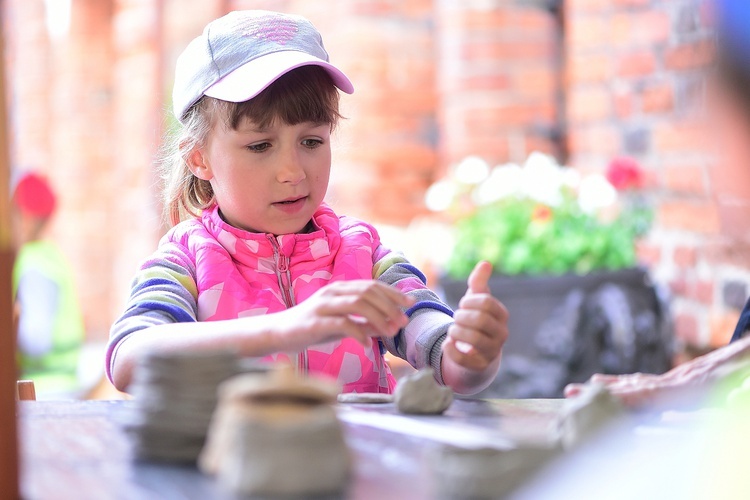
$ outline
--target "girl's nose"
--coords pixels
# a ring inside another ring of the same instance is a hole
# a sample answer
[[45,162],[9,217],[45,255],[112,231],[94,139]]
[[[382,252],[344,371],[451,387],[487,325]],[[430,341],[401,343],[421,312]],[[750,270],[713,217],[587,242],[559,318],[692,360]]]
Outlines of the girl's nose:
[[277,176],[278,181],[282,183],[288,183],[295,185],[303,181],[306,177],[306,175],[299,158],[296,154],[290,153],[283,158]]

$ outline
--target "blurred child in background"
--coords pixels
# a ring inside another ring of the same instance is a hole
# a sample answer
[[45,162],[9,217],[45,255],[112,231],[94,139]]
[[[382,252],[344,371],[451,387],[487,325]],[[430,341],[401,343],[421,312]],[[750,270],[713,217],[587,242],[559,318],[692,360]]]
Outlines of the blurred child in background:
[[19,378],[32,379],[39,397],[74,397],[79,388],[77,373],[79,356],[84,336],[83,320],[76,296],[73,277],[65,258],[55,244],[42,238],[56,207],[56,197],[48,181],[36,173],[24,173],[20,178],[12,194],[12,218],[17,254],[13,272],[13,288],[17,317]]

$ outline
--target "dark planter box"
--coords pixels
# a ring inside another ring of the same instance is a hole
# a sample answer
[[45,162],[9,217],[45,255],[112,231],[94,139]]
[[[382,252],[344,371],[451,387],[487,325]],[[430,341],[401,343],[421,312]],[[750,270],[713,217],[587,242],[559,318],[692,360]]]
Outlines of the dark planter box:
[[[587,275],[543,276],[539,277],[493,276],[490,281],[491,292],[503,302],[510,312],[508,340],[505,345],[500,373],[491,386],[479,395],[483,397],[507,398],[560,397],[567,383],[586,381],[594,372],[615,374],[639,372],[662,373],[670,368],[673,350],[673,330],[666,299],[653,284],[644,269],[633,268],[624,270],[595,272]],[[443,278],[441,284],[447,301],[454,309],[466,290],[466,282]]]

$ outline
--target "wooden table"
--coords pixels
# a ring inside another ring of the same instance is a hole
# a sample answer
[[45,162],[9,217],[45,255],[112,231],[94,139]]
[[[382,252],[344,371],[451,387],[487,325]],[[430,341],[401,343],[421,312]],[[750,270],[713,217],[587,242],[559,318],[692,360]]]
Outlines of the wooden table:
[[[19,403],[19,426],[21,442],[21,488],[23,497],[34,500],[67,498],[90,499],[229,499],[235,497],[221,489],[212,478],[202,474],[193,466],[136,461],[132,459],[126,436],[117,422],[118,413],[131,401],[32,401]],[[434,497],[428,462],[428,456],[444,443],[481,441],[500,448],[506,443],[544,444],[549,442],[549,432],[562,400],[457,400],[444,416],[410,417],[397,414],[393,405],[347,405],[339,408],[340,417],[345,424],[346,439],[355,456],[355,476],[345,497],[359,499],[392,498],[426,499]]]

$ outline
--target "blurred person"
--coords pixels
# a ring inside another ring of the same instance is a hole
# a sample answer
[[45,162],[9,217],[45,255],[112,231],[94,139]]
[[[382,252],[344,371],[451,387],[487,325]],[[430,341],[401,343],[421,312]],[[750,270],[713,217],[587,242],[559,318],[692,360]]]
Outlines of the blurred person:
[[479,264],[469,279],[469,290],[454,314],[426,285],[424,275],[400,255],[382,246],[377,230],[366,222],[339,216],[324,202],[331,168],[331,134],[339,118],[339,91],[353,93],[351,81],[329,62],[319,32],[303,17],[265,11],[236,11],[211,22],[200,36],[191,42],[177,61],[173,94],[174,115],[184,128],[175,141],[174,161],[166,165],[165,206],[173,227],[162,239],[156,252],[143,263],[133,282],[127,309],[112,327],[106,369],[116,388],[127,389],[136,361],[150,352],[177,352],[190,349],[235,348],[242,355],[295,364],[301,372],[336,378],[345,392],[392,393],[396,382],[383,356],[387,350],[418,368],[433,367],[437,381],[460,393],[476,393],[488,385],[497,374],[502,347],[507,335],[507,310],[490,294],[487,284],[492,268],[487,262]]
[[[714,17],[717,34],[717,64],[709,78],[707,97],[707,108],[713,128],[718,134],[719,158],[713,174],[714,179],[736,175],[736,165],[742,165],[745,169],[750,168],[750,3],[746,0],[715,0],[707,5]],[[750,372],[750,300],[748,300],[735,330],[730,344],[715,351],[680,365],[661,375],[639,373],[624,375],[594,375],[589,382],[604,384],[627,405],[640,406],[655,402],[668,403],[672,401],[682,403],[689,397],[694,402],[697,391],[713,388],[718,382]],[[566,397],[578,395],[582,387],[579,383],[566,387]]]
[[22,174],[15,187],[11,199],[14,240],[17,247],[17,255],[13,271],[13,288],[17,318],[17,355],[21,378],[33,380],[39,398],[52,397],[74,397],[79,390],[78,369],[79,357],[84,337],[83,321],[76,295],[73,276],[65,257],[54,243],[43,238],[46,229],[56,207],[56,197],[48,181],[37,173],[30,172]]

